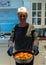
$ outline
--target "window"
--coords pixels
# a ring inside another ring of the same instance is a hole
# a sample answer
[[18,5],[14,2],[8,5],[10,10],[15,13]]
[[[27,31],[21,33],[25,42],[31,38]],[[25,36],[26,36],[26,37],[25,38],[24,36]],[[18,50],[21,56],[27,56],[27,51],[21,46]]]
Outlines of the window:
[[41,18],[37,18],[37,24],[40,25],[41,25]]
[[32,10],[36,10],[36,3],[33,3],[32,8]]
[[45,12],[45,18],[46,16],[46,10]]
[[36,17],[36,12],[32,12],[32,17]]
[[46,2],[45,4],[45,26],[46,24]]
[[32,18],[32,24],[36,25],[37,23],[36,22],[36,18]]
[[41,10],[41,3],[36,4],[38,5],[37,9],[40,10]]
[[46,17],[45,19],[45,26],[46,24]]
[[41,14],[42,10],[42,3],[32,3],[32,24],[37,25],[41,25],[41,16],[42,12]]
[[46,2],[45,4],[45,11],[46,9]]
[[41,1],[43,2],[38,1],[40,2],[36,1],[38,2],[33,3],[35,2],[32,2],[32,23],[35,27],[35,28],[38,33],[38,37],[46,37],[46,2]]
[[41,11],[39,12],[38,10],[37,15],[37,17],[41,17]]

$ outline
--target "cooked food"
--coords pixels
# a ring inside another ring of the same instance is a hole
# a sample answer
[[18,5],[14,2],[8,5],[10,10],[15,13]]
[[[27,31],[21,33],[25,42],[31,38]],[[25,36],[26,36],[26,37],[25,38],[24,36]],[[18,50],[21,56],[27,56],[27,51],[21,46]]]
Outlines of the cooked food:
[[26,60],[32,58],[33,55],[31,53],[25,52],[20,52],[16,54],[15,53],[15,58],[23,60]]

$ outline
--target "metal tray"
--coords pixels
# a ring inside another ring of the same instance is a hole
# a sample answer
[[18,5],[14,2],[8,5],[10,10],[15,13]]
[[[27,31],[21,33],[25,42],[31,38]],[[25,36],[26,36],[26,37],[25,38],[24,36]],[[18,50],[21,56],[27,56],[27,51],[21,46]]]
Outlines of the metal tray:
[[[35,54],[30,51],[17,51],[13,53],[13,58],[14,58],[16,62],[21,63],[27,63],[31,62],[34,56],[34,55]],[[24,60],[19,59],[15,58],[15,54],[20,53],[21,52],[27,52],[32,54],[33,55],[32,58]]]

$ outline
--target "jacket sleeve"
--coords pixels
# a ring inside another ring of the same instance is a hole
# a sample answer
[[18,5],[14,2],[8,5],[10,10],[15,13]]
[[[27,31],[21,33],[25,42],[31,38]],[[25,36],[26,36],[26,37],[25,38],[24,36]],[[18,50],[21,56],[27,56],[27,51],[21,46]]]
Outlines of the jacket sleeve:
[[39,53],[39,45],[38,34],[37,32],[34,32],[33,36],[34,34],[34,41],[33,50],[35,55],[38,55]]
[[[34,41],[34,45],[39,46],[38,34],[36,31],[33,33]],[[29,37],[30,36],[32,31],[35,30],[34,26],[30,24],[29,25],[29,26],[27,30],[26,36]]]
[[9,41],[10,41],[14,42],[15,38],[15,27],[14,27],[11,33],[11,36]]
[[29,26],[27,30],[26,36],[29,37],[32,35],[34,42],[33,41],[33,46],[32,50],[36,56],[39,52],[39,49],[38,51],[39,48],[38,49],[39,46],[38,34],[37,33],[35,30],[34,26],[29,24]]
[[11,35],[8,46],[7,54],[10,56],[12,56],[13,52],[14,45],[13,42],[14,44],[15,34],[15,26],[12,31]]
[[34,46],[38,46],[39,48],[39,44],[38,33],[35,31],[33,35],[34,35]]

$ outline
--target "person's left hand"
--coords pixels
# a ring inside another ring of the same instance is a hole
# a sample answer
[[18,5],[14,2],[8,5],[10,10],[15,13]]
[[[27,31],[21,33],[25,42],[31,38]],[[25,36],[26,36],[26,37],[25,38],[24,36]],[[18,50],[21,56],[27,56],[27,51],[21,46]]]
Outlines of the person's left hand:
[[39,53],[38,47],[36,45],[35,47],[34,45],[33,50],[34,55],[38,55]]

